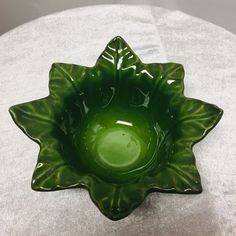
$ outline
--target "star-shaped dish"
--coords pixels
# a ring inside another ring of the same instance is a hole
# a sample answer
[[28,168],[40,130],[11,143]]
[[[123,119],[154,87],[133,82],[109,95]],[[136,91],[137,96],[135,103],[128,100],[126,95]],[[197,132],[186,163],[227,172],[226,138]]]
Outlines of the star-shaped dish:
[[217,124],[223,113],[222,109],[214,105],[184,96],[184,70],[182,65],[174,63],[161,63],[144,64],[121,37],[117,37],[111,40],[92,68],[78,65],[59,63],[54,63],[50,71],[49,96],[41,99],[13,106],[9,110],[14,121],[23,131],[29,137],[40,145],[38,160],[32,179],[32,189],[40,191],[47,191],[78,187],[84,187],[89,191],[90,197],[104,215],[113,220],[117,220],[125,217],[143,201],[146,195],[152,191],[182,193],[198,193],[202,191],[200,177],[195,164],[195,159],[192,149],[193,145],[200,140]]

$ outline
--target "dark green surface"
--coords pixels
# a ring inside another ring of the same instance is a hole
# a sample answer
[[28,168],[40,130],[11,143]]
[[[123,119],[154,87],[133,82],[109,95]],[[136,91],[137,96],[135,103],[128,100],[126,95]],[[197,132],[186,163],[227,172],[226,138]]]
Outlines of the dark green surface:
[[113,220],[117,220],[125,217],[142,202],[147,194],[152,191],[183,193],[198,193],[202,191],[200,177],[195,165],[195,159],[192,150],[192,146],[201,139],[217,124],[223,113],[222,109],[199,100],[187,98],[183,95],[183,88],[184,70],[182,65],[174,63],[158,64],[160,63],[146,64],[142,63],[121,37],[115,37],[108,45],[97,61],[95,66],[90,68],[85,66],[57,63],[53,64],[50,73],[49,89],[51,93],[48,97],[11,107],[10,112],[15,122],[29,137],[40,145],[40,151],[37,164],[32,179],[32,189],[40,191],[46,191],[77,187],[84,187],[88,190],[92,200],[104,215]]

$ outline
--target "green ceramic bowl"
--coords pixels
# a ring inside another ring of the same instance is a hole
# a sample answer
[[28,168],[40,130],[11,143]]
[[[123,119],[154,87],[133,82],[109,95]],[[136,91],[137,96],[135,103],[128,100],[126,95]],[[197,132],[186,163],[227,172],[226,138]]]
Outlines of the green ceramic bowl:
[[48,97],[10,107],[10,113],[14,121],[23,131],[29,137],[40,145],[38,160],[32,179],[32,189],[40,191],[48,191],[77,187],[84,187],[88,190],[92,200],[104,215],[113,220],[124,218],[142,202],[147,194],[152,191],[183,193],[200,193],[202,189],[199,174],[196,168],[194,155],[192,151],[193,145],[200,140],[217,124],[224,112],[217,106],[184,96],[183,89],[184,70],[182,65],[174,63],[158,64],[143,64],[121,37],[117,37],[111,40],[93,67],[59,63],[53,63],[50,73],[49,89],[50,93]]

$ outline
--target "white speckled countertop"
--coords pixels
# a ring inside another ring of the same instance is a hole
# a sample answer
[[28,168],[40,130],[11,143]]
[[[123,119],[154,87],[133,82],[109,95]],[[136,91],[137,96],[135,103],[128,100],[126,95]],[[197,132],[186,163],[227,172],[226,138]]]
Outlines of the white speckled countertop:
[[[0,154],[1,161],[0,168],[0,235],[94,235],[98,236],[109,235],[218,235],[236,235],[236,69],[236,36],[217,26],[177,11],[169,11],[158,7],[110,5],[78,8],[44,17],[23,25],[5,34],[0,37]],[[8,113],[8,108],[12,105],[43,97],[48,94],[48,73],[52,62],[63,62],[92,66],[101,52],[109,41],[116,35],[121,35],[135,51],[144,63],[173,61],[183,64],[186,72],[185,85],[185,95],[196,98],[215,104],[224,109],[224,114],[218,125],[208,134],[206,138],[194,147],[197,165],[202,179],[203,193],[199,195],[186,195],[153,193],[148,196],[142,205],[126,218],[117,222],[111,221],[103,216],[91,201],[86,190],[78,189],[44,193],[32,191],[30,187],[31,177],[36,161],[39,147],[24,135],[21,130],[16,127]]]

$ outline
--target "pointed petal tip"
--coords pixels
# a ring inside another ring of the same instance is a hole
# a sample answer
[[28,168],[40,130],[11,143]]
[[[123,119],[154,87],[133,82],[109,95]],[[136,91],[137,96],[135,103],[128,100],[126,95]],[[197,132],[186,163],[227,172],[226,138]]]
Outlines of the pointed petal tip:
[[118,35],[119,36],[114,37],[110,42],[115,42],[118,41],[116,42],[120,41],[125,42],[125,41],[122,37]]
[[217,119],[215,125],[219,124],[218,123],[221,119],[224,113],[224,110],[221,108],[217,106],[218,114]]
[[8,112],[12,115],[13,110],[13,106],[12,106],[8,108]]
[[217,113],[215,125],[214,126],[220,121],[224,113],[224,110],[216,105],[213,105],[216,110]]
[[112,40],[111,39],[107,45],[108,46],[118,48],[123,48],[127,46],[128,45],[126,41],[120,36],[118,36],[114,37]]
[[51,191],[59,190],[59,188],[53,187],[48,187],[44,186],[42,182],[40,181],[38,181],[33,177],[31,181],[31,189],[34,191],[42,192]]
[[17,120],[16,115],[16,110],[17,112],[16,108],[17,110],[17,105],[14,105],[10,107],[9,106],[8,111],[9,113],[15,123],[16,123],[16,118]]
[[[98,58],[96,64],[96,66],[101,66],[108,65],[106,66],[105,67],[107,71],[109,67],[109,71],[116,70],[115,67],[119,67],[117,63],[123,61],[127,68],[128,67],[132,65],[137,63],[140,59],[138,57],[133,51],[125,40],[120,36],[116,36],[111,40],[109,42],[106,46],[105,48]],[[121,66],[122,62],[119,66],[120,67]],[[118,59],[122,58],[122,60]]]
[[224,111],[222,108],[218,107],[219,112],[219,116],[221,119],[222,115],[223,117]]

